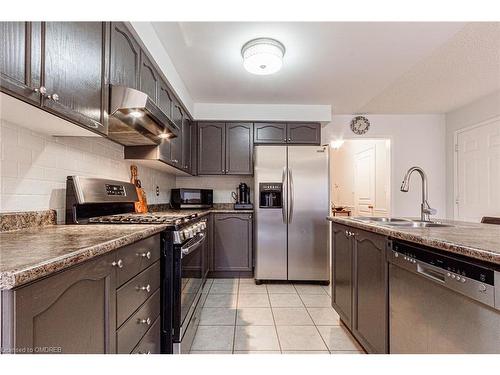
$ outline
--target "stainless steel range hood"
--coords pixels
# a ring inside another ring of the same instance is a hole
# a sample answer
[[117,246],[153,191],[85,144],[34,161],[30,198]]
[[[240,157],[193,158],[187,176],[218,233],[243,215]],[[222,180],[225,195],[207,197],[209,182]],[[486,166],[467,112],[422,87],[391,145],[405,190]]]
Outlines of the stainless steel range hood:
[[155,103],[148,95],[142,92],[128,87],[111,85],[110,90],[110,111],[109,120],[108,137],[126,146],[150,145],[156,145],[160,144],[162,139],[177,137],[179,129]]

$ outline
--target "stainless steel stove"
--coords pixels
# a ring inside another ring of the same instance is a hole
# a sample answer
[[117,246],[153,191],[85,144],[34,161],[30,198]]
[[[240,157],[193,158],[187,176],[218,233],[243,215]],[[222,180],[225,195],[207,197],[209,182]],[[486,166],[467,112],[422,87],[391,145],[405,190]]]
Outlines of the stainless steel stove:
[[123,225],[130,224],[150,224],[165,225],[165,229],[162,233],[161,266],[161,294],[162,308],[161,313],[162,353],[183,353],[189,351],[196,331],[201,311],[201,297],[208,270],[206,239],[207,219],[192,213],[162,212],[141,214],[135,213],[134,204],[138,199],[135,186],[129,182],[74,176],[69,176],[67,180],[66,199],[66,224],[90,224],[94,225],[109,224]]

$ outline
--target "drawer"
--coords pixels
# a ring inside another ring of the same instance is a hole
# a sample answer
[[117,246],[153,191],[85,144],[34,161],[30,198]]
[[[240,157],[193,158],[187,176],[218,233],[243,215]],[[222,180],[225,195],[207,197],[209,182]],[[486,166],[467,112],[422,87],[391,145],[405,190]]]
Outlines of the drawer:
[[153,324],[160,313],[160,289],[157,289],[149,299],[123,324],[117,332],[117,354],[126,354],[130,353],[144,335]]
[[117,276],[117,285],[120,286],[129,280],[143,270],[147,268],[160,258],[161,251],[160,246],[160,236],[159,234],[124,247],[117,251],[117,261],[121,260],[121,268],[118,269]]
[[120,327],[130,316],[140,306],[160,287],[160,262],[158,261],[151,266],[133,278],[117,290],[117,327]]
[[159,316],[152,325],[148,331],[140,341],[138,345],[133,349],[132,354],[160,354],[161,348],[161,340],[160,342],[161,334],[161,329],[160,318]]

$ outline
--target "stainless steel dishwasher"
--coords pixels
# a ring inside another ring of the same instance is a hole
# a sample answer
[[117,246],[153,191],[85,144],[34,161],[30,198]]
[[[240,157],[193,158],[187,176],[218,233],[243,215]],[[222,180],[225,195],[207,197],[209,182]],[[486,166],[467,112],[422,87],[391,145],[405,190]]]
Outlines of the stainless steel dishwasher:
[[394,240],[389,242],[387,253],[389,264],[389,321],[390,353],[500,353],[500,267],[460,256],[450,255],[425,247]]

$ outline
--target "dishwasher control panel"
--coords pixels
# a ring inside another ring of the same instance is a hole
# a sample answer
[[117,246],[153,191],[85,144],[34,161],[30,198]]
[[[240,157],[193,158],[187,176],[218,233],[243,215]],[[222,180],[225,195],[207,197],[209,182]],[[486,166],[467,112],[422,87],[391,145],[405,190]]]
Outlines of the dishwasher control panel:
[[495,290],[495,286],[500,289],[500,285],[495,285],[495,277],[498,284],[498,271],[480,261],[466,260],[455,256],[442,254],[432,249],[426,247],[395,240],[389,240],[387,250],[387,256],[389,263],[407,270],[443,286],[453,290],[492,307],[500,308],[500,301],[495,301]]

